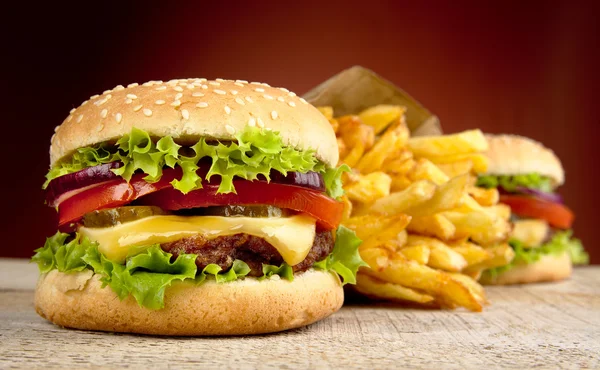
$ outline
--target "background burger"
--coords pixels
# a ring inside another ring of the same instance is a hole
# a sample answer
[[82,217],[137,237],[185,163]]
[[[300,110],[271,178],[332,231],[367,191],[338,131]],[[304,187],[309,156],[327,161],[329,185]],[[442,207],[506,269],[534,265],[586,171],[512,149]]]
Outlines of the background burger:
[[486,135],[490,146],[487,154],[489,161],[488,174],[479,176],[477,185],[485,188],[498,187],[501,202],[511,207],[513,230],[509,243],[515,251],[515,257],[510,265],[487,271],[482,277],[482,282],[490,284],[511,284],[561,280],[570,276],[573,263],[578,264],[587,263],[588,257],[579,240],[571,238],[572,233],[571,228],[574,218],[573,212],[563,204],[561,197],[553,191],[564,182],[564,171],[559,160],[553,152],[538,142],[524,137],[512,135]]
[[356,251],[360,240],[349,230],[339,226],[344,206],[337,199],[342,193],[336,137],[329,123],[318,110],[288,90],[245,81],[188,79],[119,86],[89,99],[71,112],[52,138],[50,151],[51,167],[46,180],[47,204],[58,209],[59,229],[33,257],[41,272],[34,301],[37,313],[58,325],[83,329],[173,335],[216,335],[266,333],[307,325],[338,311],[343,302],[342,283],[354,283],[357,270],[363,263]]

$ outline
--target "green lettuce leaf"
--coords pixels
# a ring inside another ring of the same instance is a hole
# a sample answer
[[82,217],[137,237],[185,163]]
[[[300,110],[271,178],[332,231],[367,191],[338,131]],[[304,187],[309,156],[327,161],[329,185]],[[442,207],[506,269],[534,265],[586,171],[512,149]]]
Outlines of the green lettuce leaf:
[[274,275],[278,275],[282,278],[293,281],[294,277],[293,268],[284,262],[279,266],[264,264],[262,265],[263,276],[258,279],[262,280],[268,278]]
[[517,187],[524,187],[550,193],[552,190],[552,183],[550,178],[536,173],[531,173],[524,175],[516,175],[512,176],[504,175],[482,175],[478,176],[476,185],[480,187],[489,188],[499,187],[510,193],[517,192]]
[[487,271],[494,277],[503,272],[508,271],[518,264],[529,264],[534,263],[540,259],[543,255],[560,255],[567,252],[571,258],[573,264],[585,264],[589,263],[589,256],[585,251],[582,244],[579,239],[572,238],[572,229],[555,233],[552,239],[548,242],[537,248],[525,248],[523,244],[518,240],[514,239],[509,240],[509,243],[514,250],[515,256],[513,260],[510,264],[493,269]]
[[223,143],[216,141],[207,141],[204,137],[188,149],[187,155],[179,154],[184,151],[169,135],[154,142],[148,133],[134,127],[129,134],[120,138],[114,147],[110,148],[104,144],[92,147],[78,149],[69,160],[58,163],[48,172],[43,188],[53,179],[91,166],[118,161],[124,165],[117,169],[113,169],[114,173],[129,181],[137,170],[146,174],[144,179],[149,182],[159,181],[164,167],[182,167],[183,177],[172,181],[173,187],[185,193],[202,187],[202,178],[196,174],[199,161],[205,158],[210,158],[212,164],[204,180],[209,180],[214,176],[219,176],[221,181],[217,193],[226,193],[235,192],[233,178],[256,180],[260,174],[269,180],[270,171],[275,170],[285,175],[291,171],[304,173],[311,171],[323,173],[328,191],[332,197],[338,198],[342,193],[340,175],[346,170],[344,166],[336,169],[326,169],[324,164],[316,159],[314,150],[301,151],[290,147],[284,147],[280,135],[276,132],[248,126],[245,130],[237,134],[236,141]]
[[348,283],[352,284],[356,284],[356,276],[358,269],[362,266],[369,267],[362,259],[359,253],[358,248],[362,242],[352,230],[340,225],[336,232],[336,238],[334,248],[331,254],[323,260],[314,264],[315,268],[335,271],[342,279],[344,285]]
[[35,250],[35,254],[31,260],[37,263],[40,272],[47,273],[53,269],[57,269],[61,272],[77,272],[86,269],[86,264],[82,259],[87,249],[94,244],[88,239],[77,234],[72,240],[66,242],[69,234],[57,232],[54,236],[47,238],[44,246]]
[[324,182],[329,196],[335,199],[339,199],[344,193],[342,181],[341,177],[344,172],[349,172],[352,170],[348,165],[344,164],[336,168],[326,169],[323,175]]

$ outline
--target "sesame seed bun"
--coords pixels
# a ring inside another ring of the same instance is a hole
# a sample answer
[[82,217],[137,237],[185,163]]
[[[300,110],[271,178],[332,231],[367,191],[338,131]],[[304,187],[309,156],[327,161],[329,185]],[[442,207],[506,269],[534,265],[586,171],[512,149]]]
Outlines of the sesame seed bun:
[[496,278],[492,279],[489,273],[484,273],[479,282],[489,285],[501,285],[522,284],[542,282],[549,282],[563,280],[569,277],[572,272],[572,264],[567,252],[557,256],[553,255],[544,255],[535,263],[523,265],[518,265],[505,272],[499,274]]
[[514,135],[486,135],[489,145],[489,149],[486,153],[489,159],[488,174],[497,175],[514,175],[527,174],[536,172],[551,179],[554,187],[564,184],[564,171],[560,161],[553,151],[534,140],[525,137]]
[[35,309],[41,316],[58,325],[78,329],[162,335],[194,336],[199,335],[237,335],[275,332],[304,326],[322,319],[339,310],[343,302],[343,291],[339,278],[334,273],[312,270],[296,275],[293,281],[272,278],[261,281],[251,278],[220,284],[213,281],[208,281],[200,285],[184,282],[177,282],[167,289],[165,295],[165,308],[155,311],[140,307],[131,295],[121,301],[109,287],[101,288],[100,276],[90,271],[66,274],[53,270],[39,278],[35,294]]
[[280,132],[284,144],[301,150],[316,149],[316,157],[330,167],[337,165],[338,153],[336,137],[328,121],[316,108],[286,89],[271,87],[265,84],[229,80],[183,79],[164,82],[151,81],[140,85],[132,84],[127,87],[119,86],[92,97],[73,110],[61,125],[57,127],[51,141],[50,156],[52,165],[68,156],[76,149],[104,142],[113,142],[130,132],[133,127],[147,131],[151,136],[160,137],[170,135],[180,144],[194,144],[201,136],[224,140],[234,140],[236,134],[248,125],[267,128]]

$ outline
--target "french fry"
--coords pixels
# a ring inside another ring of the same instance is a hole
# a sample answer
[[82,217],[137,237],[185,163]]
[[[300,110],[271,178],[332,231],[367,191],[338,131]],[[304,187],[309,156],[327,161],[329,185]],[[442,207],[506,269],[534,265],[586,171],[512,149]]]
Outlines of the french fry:
[[468,266],[472,266],[487,260],[493,257],[493,255],[490,251],[479,246],[473,243],[465,242],[458,245],[453,245],[452,248],[454,251],[462,255],[467,262]]
[[362,173],[368,173],[379,170],[387,157],[396,145],[396,143],[399,139],[399,136],[393,131],[387,131],[374,145],[359,161],[356,165],[356,168]]
[[316,108],[329,120],[333,119],[334,113],[333,107],[329,106],[321,106]]
[[456,227],[446,218],[442,214],[438,213],[430,216],[413,217],[413,218],[407,228],[410,232],[422,235],[437,237],[438,238],[445,241],[449,241],[454,238],[456,231]]
[[468,288],[471,294],[475,296],[478,301],[485,303],[487,303],[485,296],[485,292],[482,286],[478,284],[476,280],[466,275],[457,273],[448,273],[452,278],[460,283],[464,286]]
[[429,247],[425,245],[410,245],[412,246],[407,246],[400,249],[399,253],[401,253],[406,259],[418,262],[418,263],[423,265],[427,265],[429,261],[431,251]]
[[360,141],[363,145],[365,151],[368,151],[374,144],[375,135],[372,127],[363,124],[358,116],[350,115],[337,118],[341,138],[343,139],[347,146],[352,147],[356,146]]
[[413,182],[406,177],[405,175],[397,174],[391,174],[390,176],[392,181],[391,186],[391,192],[393,193],[402,191],[409,187]]
[[441,185],[430,199],[417,205],[404,210],[408,214],[416,217],[429,215],[455,208],[460,205],[462,199],[465,191],[467,176],[460,176],[452,179],[444,184]]
[[365,124],[374,128],[376,134],[380,133],[393,122],[399,119],[403,115],[406,110],[406,107],[391,105],[378,105],[366,109],[359,113],[360,118]]
[[472,164],[473,172],[477,173],[477,174],[486,172],[488,168],[488,160],[486,156],[482,154],[478,153],[471,153],[467,154],[458,154],[439,156],[425,156],[435,164],[448,164],[455,163],[461,161],[470,161]]
[[476,153],[488,150],[488,144],[482,132],[478,130],[470,130],[455,134],[439,136],[427,136],[410,138],[407,145],[416,157],[442,156],[460,154]]
[[514,257],[514,251],[508,244],[504,243],[487,249],[492,254],[492,258],[486,260],[474,265],[470,266],[465,269],[465,273],[469,273],[475,271],[479,271],[493,268],[503,266],[511,262]]
[[346,194],[344,194],[341,198],[341,200],[344,204],[344,210],[341,223],[344,224],[350,217],[352,213],[353,205],[352,203]]
[[360,176],[359,180],[345,187],[345,192],[349,199],[363,203],[370,203],[378,199],[390,195],[391,181],[390,176],[382,172],[373,172],[363,176]]
[[385,221],[387,224],[386,228],[380,232],[372,234],[367,238],[363,239],[363,243],[360,245],[359,250],[363,251],[362,250],[376,247],[394,240],[397,240],[400,234],[406,227],[409,224],[411,217],[405,214],[400,214],[390,217],[388,217]]
[[499,199],[499,194],[497,189],[495,188],[486,189],[474,186],[470,186],[466,189],[468,193],[479,205],[488,207],[493,206],[498,203]]
[[381,214],[370,213],[360,216],[353,216],[346,220],[344,226],[353,230],[360,239],[364,241],[372,236],[383,232],[391,223],[395,222],[395,219]]
[[388,173],[393,174],[401,173],[399,174],[405,174],[412,169],[415,163],[412,153],[406,147],[401,147],[395,151],[397,152],[389,155],[384,162],[381,169]]
[[450,178],[457,176],[464,175],[468,174],[472,172],[474,166],[472,160],[462,160],[457,162],[447,163],[439,163],[435,165]]
[[456,272],[460,271],[467,266],[467,262],[464,257],[444,243],[437,239],[424,236],[409,235],[407,242],[407,246],[416,245],[427,245],[431,251],[428,263],[429,266],[446,271]]
[[393,215],[404,212],[406,209],[413,208],[427,201],[433,197],[436,191],[436,187],[432,182],[426,181],[419,181],[411,184],[408,188],[401,192],[397,193],[393,193],[377,200],[372,204],[369,210],[371,212]]
[[357,283],[354,289],[363,294],[383,299],[396,300],[416,302],[422,304],[431,303],[434,299],[432,296],[419,292],[413,289],[407,288],[397,284],[394,284],[379,280],[363,273],[359,273],[357,276]]
[[430,161],[424,158],[419,158],[416,162],[412,169],[407,173],[408,177],[411,181],[428,180],[433,181],[437,185],[441,185],[449,181],[449,177],[434,164]]
[[339,157],[341,159],[342,159],[347,156],[348,152],[349,152],[348,148],[342,138],[337,138]]
[[343,160],[342,162],[347,165],[353,168],[363,155],[365,150],[365,146],[362,142],[358,142],[350,151],[347,155]]

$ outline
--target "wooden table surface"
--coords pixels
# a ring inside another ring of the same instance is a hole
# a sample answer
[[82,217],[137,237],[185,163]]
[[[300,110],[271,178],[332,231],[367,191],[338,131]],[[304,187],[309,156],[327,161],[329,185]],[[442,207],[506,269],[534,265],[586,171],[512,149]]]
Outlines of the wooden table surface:
[[0,369],[15,367],[32,368],[78,368],[87,366],[109,368],[198,368],[203,365],[219,368],[383,368],[465,369],[470,368],[600,368],[600,266],[577,268],[571,279],[562,283],[488,288],[488,295],[492,304],[480,314],[460,310],[452,311],[423,310],[390,304],[348,304],[331,317],[305,328],[272,335],[237,337],[196,338],[160,337],[70,330],[57,327],[38,316],[33,307],[33,290],[38,273],[35,265],[23,260],[0,259]]

